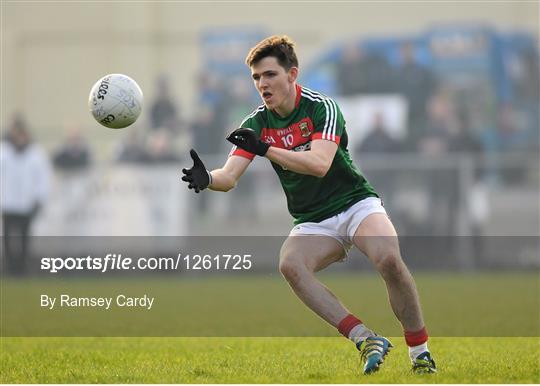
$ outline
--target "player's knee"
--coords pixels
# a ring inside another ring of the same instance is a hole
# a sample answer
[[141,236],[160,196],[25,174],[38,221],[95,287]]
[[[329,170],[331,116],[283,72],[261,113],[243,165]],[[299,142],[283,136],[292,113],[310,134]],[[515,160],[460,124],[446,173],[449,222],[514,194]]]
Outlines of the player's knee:
[[284,277],[289,283],[293,284],[297,283],[300,279],[302,274],[306,269],[302,257],[289,254],[286,254],[281,256],[279,264],[279,270]]
[[393,278],[399,276],[403,268],[404,264],[399,254],[395,251],[391,250],[381,252],[376,258],[375,261],[376,269],[386,278]]

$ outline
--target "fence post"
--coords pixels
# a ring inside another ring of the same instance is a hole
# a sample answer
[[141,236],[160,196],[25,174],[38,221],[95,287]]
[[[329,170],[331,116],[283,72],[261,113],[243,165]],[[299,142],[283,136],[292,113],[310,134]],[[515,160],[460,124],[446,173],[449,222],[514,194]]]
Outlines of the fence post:
[[457,243],[457,256],[459,269],[463,271],[473,270],[475,267],[473,252],[474,252],[473,243],[472,225],[470,209],[470,191],[474,184],[475,163],[472,155],[468,154],[463,154],[459,156],[456,166],[458,167],[458,180],[457,178],[459,196],[458,199],[458,217],[456,233]]

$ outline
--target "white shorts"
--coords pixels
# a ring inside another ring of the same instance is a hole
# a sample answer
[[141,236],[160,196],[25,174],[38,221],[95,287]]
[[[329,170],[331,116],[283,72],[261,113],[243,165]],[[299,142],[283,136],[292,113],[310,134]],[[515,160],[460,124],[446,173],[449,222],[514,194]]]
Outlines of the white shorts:
[[387,214],[380,198],[374,197],[369,197],[358,202],[343,212],[320,222],[307,222],[296,225],[291,231],[289,236],[314,235],[324,235],[329,236],[337,240],[343,247],[347,255],[353,244],[353,238],[357,229],[364,219],[371,214],[376,213],[380,213]]

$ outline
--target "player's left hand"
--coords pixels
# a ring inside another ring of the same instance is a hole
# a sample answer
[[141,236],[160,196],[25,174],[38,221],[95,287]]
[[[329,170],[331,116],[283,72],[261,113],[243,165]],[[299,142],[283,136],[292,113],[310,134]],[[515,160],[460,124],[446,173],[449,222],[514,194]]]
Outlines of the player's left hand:
[[181,169],[184,174],[182,178],[183,181],[188,182],[188,189],[194,189],[196,193],[198,193],[208,187],[211,183],[211,176],[210,172],[206,169],[202,161],[194,149],[190,149],[190,154],[194,162],[193,168],[187,169]]
[[260,140],[254,130],[247,128],[239,128],[231,132],[226,138],[230,142],[244,150],[249,152],[260,156],[264,156],[267,152],[270,146],[270,145]]

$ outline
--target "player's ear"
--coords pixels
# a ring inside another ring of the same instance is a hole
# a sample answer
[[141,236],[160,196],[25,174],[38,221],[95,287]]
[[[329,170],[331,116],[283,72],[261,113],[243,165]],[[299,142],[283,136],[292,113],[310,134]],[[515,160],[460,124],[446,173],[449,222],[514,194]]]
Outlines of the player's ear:
[[288,72],[288,79],[290,83],[296,82],[297,79],[299,74],[299,70],[298,67],[294,67],[294,66],[290,68]]

